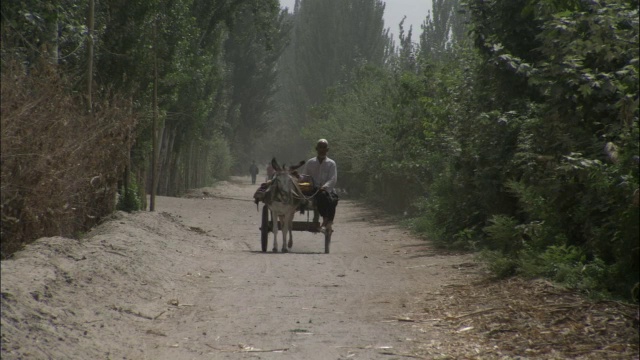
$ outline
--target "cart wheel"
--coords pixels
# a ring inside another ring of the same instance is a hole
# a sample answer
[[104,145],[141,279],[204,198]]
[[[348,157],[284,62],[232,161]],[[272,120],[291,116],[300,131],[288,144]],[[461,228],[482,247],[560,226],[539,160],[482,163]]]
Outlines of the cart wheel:
[[268,207],[265,205],[263,206],[262,215],[262,222],[260,230],[261,230],[261,246],[262,252],[266,252],[267,250],[269,231],[269,211]]
[[330,253],[330,246],[331,238],[333,231],[332,229],[328,229],[330,230],[326,230],[324,235],[325,237],[325,252],[326,254]]

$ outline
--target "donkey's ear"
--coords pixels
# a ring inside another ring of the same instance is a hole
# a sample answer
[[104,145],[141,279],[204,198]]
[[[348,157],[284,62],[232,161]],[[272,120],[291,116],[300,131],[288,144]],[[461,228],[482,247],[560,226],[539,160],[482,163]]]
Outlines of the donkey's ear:
[[301,161],[296,165],[290,167],[290,170],[295,170],[304,165],[305,163],[305,161],[303,160]]
[[274,170],[279,171],[281,171],[282,170],[280,166],[278,164],[275,157],[273,157],[271,163],[272,166]]

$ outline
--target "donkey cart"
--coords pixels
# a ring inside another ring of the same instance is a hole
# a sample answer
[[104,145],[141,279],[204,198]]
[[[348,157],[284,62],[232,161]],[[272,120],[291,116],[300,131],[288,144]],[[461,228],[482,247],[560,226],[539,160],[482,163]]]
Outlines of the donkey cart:
[[[320,232],[324,233],[325,247],[325,253],[329,254],[330,250],[331,234],[332,236],[333,229],[328,229],[320,231],[320,223],[317,221],[309,220],[309,212],[307,212],[308,219],[305,221],[294,221],[293,220],[289,235],[292,240],[292,231],[307,231],[315,234],[316,233]],[[260,230],[261,232],[261,246],[262,252],[266,252],[267,250],[269,234],[273,231],[273,223],[270,210],[267,205],[263,205]],[[278,220],[278,228],[282,230],[282,224]],[[316,211],[312,208],[304,210],[308,211]]]
[[[264,203],[262,211],[261,226],[261,244],[262,252],[267,252],[269,233],[274,233],[273,251],[278,252],[277,240],[278,234],[282,230],[282,252],[288,252],[293,245],[292,236],[292,231],[308,231],[313,233],[322,232],[325,238],[325,253],[329,253],[332,230],[331,222],[327,228],[321,230],[318,220],[319,216],[315,202],[315,198],[318,192],[314,186],[311,176],[297,173],[296,169],[305,164],[303,160],[297,165],[289,167],[279,165],[274,157],[271,164],[275,172],[267,182],[261,185],[254,195],[254,200],[257,206],[260,202]],[[307,212],[307,221],[293,221],[297,211],[303,213],[307,211],[314,211],[313,221],[309,221],[309,212]]]

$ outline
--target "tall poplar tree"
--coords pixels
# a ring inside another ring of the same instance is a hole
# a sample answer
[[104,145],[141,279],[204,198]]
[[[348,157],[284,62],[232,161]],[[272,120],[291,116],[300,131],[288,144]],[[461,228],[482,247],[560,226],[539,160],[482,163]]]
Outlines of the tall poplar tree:
[[453,47],[461,42],[465,42],[467,38],[467,28],[466,23],[469,19],[459,0],[433,0],[433,10],[428,12],[427,17],[421,26],[422,30],[420,37],[420,45],[421,57],[430,61],[444,60],[448,52],[450,54]]
[[[281,74],[280,78],[281,92],[278,96],[280,110],[276,116],[274,129],[299,129],[309,122],[309,112],[312,106],[320,104],[324,101],[327,89],[347,79],[354,70],[365,64],[381,67],[385,62],[386,51],[391,44],[388,29],[385,29],[383,17],[385,6],[381,0],[302,0],[296,3],[292,17],[294,26],[290,45],[285,52],[280,62]],[[295,133],[287,139],[279,139],[278,145],[291,151],[308,149],[308,145],[300,138],[295,138]]]
[[280,9],[278,1],[260,1],[257,8],[242,6],[235,17],[234,25],[225,44],[225,58],[230,70],[228,85],[230,92],[230,101],[226,119],[225,132],[230,140],[233,153],[237,161],[237,170],[246,170],[246,165],[257,155],[255,151],[255,140],[263,133],[267,126],[267,116],[272,110],[273,96],[276,90],[277,62],[286,46],[291,26],[287,19],[287,13]]

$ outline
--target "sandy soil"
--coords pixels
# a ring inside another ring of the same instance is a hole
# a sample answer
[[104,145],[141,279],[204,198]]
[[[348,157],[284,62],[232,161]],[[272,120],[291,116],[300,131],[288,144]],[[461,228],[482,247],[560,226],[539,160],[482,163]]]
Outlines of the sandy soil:
[[[119,213],[78,240],[57,237],[40,239],[10,260],[2,261],[2,359],[337,359],[580,358],[637,357],[637,327],[633,323],[634,308],[621,304],[602,305],[614,311],[601,321],[592,319],[605,343],[565,322],[586,346],[567,350],[565,343],[531,344],[537,337],[512,325],[492,328],[490,324],[509,324],[491,317],[499,313],[509,320],[519,317],[509,312],[514,291],[531,300],[542,293],[547,305],[570,301],[598,310],[593,306],[545,283],[487,283],[481,268],[470,255],[440,253],[377,212],[345,199],[339,203],[330,254],[324,254],[323,235],[294,231],[294,245],[290,253],[261,253],[259,237],[260,215],[251,199],[255,187],[243,176],[212,188],[200,189],[183,198],[158,197],[156,212]],[[524,317],[519,324],[543,321]]]

